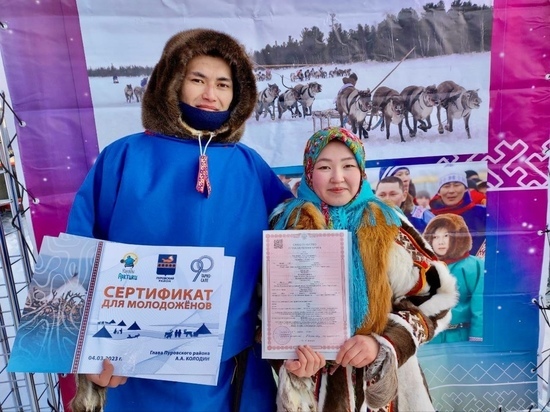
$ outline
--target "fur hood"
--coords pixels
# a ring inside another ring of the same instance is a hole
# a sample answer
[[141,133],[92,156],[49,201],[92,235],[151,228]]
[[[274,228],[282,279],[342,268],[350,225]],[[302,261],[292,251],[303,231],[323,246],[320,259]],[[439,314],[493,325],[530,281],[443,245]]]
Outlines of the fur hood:
[[157,133],[189,139],[197,139],[199,135],[212,133],[208,131],[199,131],[192,128],[183,121],[179,107],[179,94],[188,63],[194,57],[201,55],[209,55],[222,58],[229,63],[233,75],[234,87],[234,95],[230,108],[231,112],[229,120],[219,129],[214,132],[216,136],[211,141],[230,143],[238,142],[244,133],[244,124],[253,111],[257,94],[256,84],[252,64],[243,46],[238,43],[235,39],[225,34],[205,29],[194,29],[181,32],[173,36],[166,44],[160,59],[154,68],[149,80],[142,102],[142,121],[144,128]]
[[452,214],[440,214],[442,215],[435,216],[428,224],[424,232],[424,238],[432,245],[435,231],[440,228],[444,228],[447,229],[450,235],[449,248],[447,254],[440,259],[444,261],[453,261],[458,259],[469,253],[472,248],[472,238],[464,219],[460,215]]

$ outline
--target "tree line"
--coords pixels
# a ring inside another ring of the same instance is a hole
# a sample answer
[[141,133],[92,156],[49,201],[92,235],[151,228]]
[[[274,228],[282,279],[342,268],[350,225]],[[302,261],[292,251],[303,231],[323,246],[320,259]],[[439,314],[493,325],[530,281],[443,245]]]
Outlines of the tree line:
[[304,28],[301,32],[301,40],[295,39],[289,36],[287,41],[282,44],[268,45],[261,50],[253,53],[254,61],[260,65],[311,65],[329,63],[349,63],[370,60],[383,62],[401,60],[410,50],[414,48],[410,58],[427,57],[489,51],[491,43],[493,8],[485,5],[479,6],[469,1],[454,0],[447,12],[443,1],[425,4],[420,15],[413,8],[404,8],[395,15],[389,15],[376,26],[358,24],[356,29],[343,30],[339,23],[333,23],[327,38],[318,27]]

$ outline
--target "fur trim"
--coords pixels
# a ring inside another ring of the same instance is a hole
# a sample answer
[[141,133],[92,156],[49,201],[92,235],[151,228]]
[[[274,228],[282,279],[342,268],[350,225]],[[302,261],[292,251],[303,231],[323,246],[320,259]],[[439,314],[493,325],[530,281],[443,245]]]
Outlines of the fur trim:
[[325,219],[321,212],[312,203],[306,202],[302,207],[294,211],[290,216],[289,220],[289,224],[296,222],[292,229],[299,230],[318,230],[327,229]]
[[154,132],[188,139],[197,138],[199,134],[210,134],[210,132],[203,132],[190,128],[181,118],[181,113],[178,105],[180,92],[188,63],[194,57],[201,55],[219,56],[229,63],[233,74],[234,86],[234,94],[233,101],[230,107],[231,113],[229,120],[218,130],[213,132],[215,136],[212,141],[219,142],[235,142],[239,141],[244,132],[244,124],[253,111],[257,94],[256,82],[254,77],[252,64],[243,46],[238,43],[235,39],[226,34],[211,30],[201,29],[195,29],[177,33],[166,43],[161,58],[154,68],[149,80],[142,102],[142,123],[145,128]]
[[426,381],[423,373],[421,369],[416,354],[398,369],[398,380],[399,384],[398,395],[398,411],[415,411],[430,412],[435,411],[431,399]]
[[385,224],[385,219],[380,208],[373,205],[372,210],[377,222],[377,226],[365,225],[358,230],[358,239],[369,239],[369,241],[359,241],[359,249],[367,277],[369,308],[368,319],[356,333],[366,335],[372,333],[381,334],[385,327],[387,320],[387,314],[391,311],[392,297],[392,291],[387,274],[389,269],[388,258],[394,245],[394,240],[397,235],[399,229],[394,226],[389,226]]
[[444,256],[440,257],[443,260],[452,260],[460,258],[469,253],[472,248],[472,238],[468,228],[464,219],[459,215],[447,213],[435,216],[428,224],[424,232],[424,235],[427,241],[431,244],[433,241],[436,229],[445,228],[449,233],[450,237],[449,242],[449,247],[447,252]]
[[107,388],[97,385],[89,380],[88,379],[85,374],[75,374],[76,386],[76,393],[74,397],[70,402],[70,407],[73,412],[103,412],[106,399],[106,394]]
[[448,266],[443,262],[435,261],[431,264],[437,270],[438,280],[440,285],[437,289],[436,293],[428,300],[420,305],[419,307],[426,315],[431,317],[441,313],[442,312],[447,311],[454,307],[458,301],[458,293],[456,285],[456,279],[449,271]]
[[367,405],[372,409],[376,409],[385,407],[396,398],[398,390],[398,385],[397,364],[396,355],[392,346],[385,339],[381,339],[378,335],[372,335],[380,344],[380,350],[378,355],[374,362],[366,368],[365,388]]
[[317,403],[314,397],[314,383],[312,378],[300,378],[293,374],[288,372],[283,364],[279,370],[279,378],[277,400],[277,412],[317,412]]

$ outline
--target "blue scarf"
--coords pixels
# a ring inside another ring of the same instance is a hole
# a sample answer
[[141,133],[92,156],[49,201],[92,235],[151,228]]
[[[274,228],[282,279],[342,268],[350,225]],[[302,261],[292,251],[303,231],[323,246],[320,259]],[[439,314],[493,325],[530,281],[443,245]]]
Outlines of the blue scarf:
[[188,125],[197,130],[215,131],[221,127],[230,117],[231,111],[208,111],[197,108],[180,101],[178,105],[182,114],[184,120]]
[[[393,226],[400,226],[401,222],[396,210],[379,199],[374,194],[364,172],[365,164],[365,157],[363,145],[359,139],[345,128],[327,128],[315,133],[307,143],[304,155],[304,173],[298,189],[297,197],[278,206],[272,213],[270,220],[275,220],[274,230],[292,229],[299,221],[301,207],[307,202],[314,204],[324,215],[329,229],[348,230],[352,235],[352,263],[350,281],[350,292],[351,324],[354,332],[361,327],[368,313],[368,286],[366,280],[366,274],[358,246],[357,231],[365,225],[373,226],[377,224],[375,215],[372,211],[372,206],[376,205],[383,213],[386,223]],[[317,196],[311,187],[311,176],[315,162],[323,148],[334,139],[347,145],[355,155],[357,161],[363,177],[359,191],[353,199],[345,205],[333,207],[326,204]],[[296,221],[289,222],[290,216],[297,209]]]

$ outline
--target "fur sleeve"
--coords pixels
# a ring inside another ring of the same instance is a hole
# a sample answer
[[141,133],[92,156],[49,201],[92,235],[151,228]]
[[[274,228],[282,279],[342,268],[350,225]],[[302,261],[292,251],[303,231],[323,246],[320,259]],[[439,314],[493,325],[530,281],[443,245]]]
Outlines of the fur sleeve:
[[391,254],[388,272],[393,293],[393,306],[386,329],[383,335],[395,349],[399,365],[403,364],[416,353],[418,346],[430,340],[438,333],[448,326],[450,319],[450,311],[456,304],[458,297],[455,278],[451,275],[445,263],[438,261],[430,246],[408,221],[404,220]]

